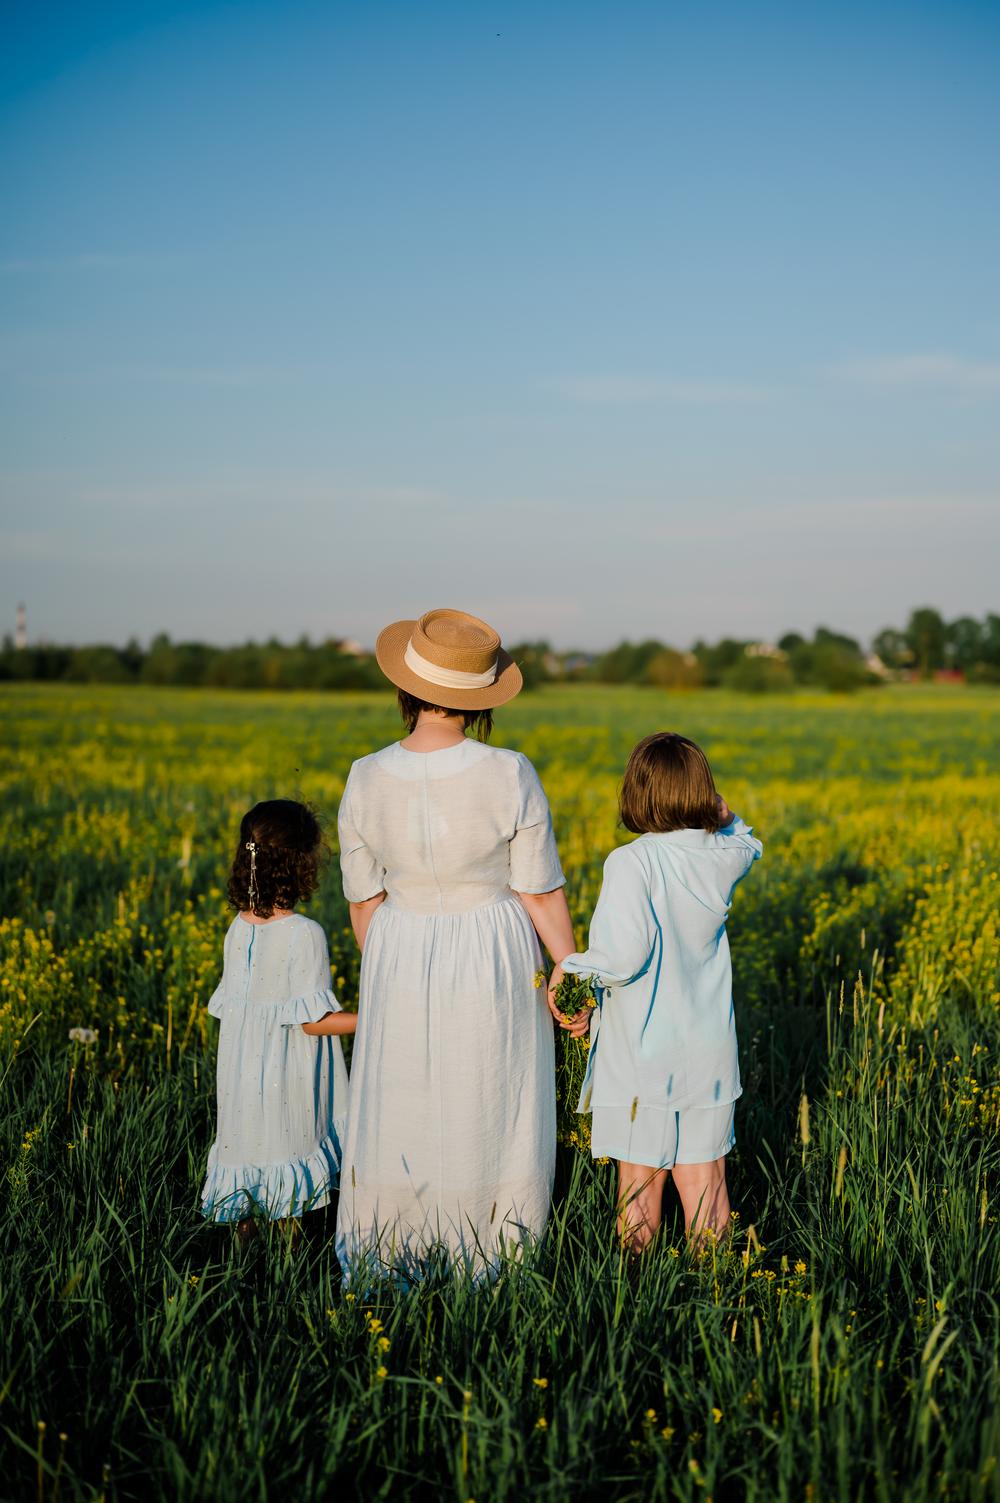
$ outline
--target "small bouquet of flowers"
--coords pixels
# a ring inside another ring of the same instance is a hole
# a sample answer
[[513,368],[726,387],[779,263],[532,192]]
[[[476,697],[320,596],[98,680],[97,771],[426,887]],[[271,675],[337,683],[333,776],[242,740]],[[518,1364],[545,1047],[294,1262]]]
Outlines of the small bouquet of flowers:
[[[596,997],[594,989],[595,977],[565,974],[559,982],[554,992],[553,999],[558,1010],[566,1019],[573,1019],[584,1011],[593,1009],[596,1005]],[[547,987],[549,978],[544,970],[540,970],[535,974],[534,983],[536,988]]]

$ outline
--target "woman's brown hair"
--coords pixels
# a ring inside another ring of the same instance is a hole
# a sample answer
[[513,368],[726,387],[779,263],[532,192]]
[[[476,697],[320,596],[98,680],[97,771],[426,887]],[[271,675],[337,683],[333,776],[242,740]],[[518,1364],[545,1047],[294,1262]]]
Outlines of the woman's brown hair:
[[636,834],[659,833],[688,828],[699,828],[714,832],[720,828],[718,799],[712,773],[704,752],[692,741],[676,733],[660,732],[644,738],[633,750],[627,763],[620,795],[620,818],[625,827]]
[[462,717],[464,732],[471,732],[480,741],[487,741],[492,733],[493,725],[493,714],[491,709],[475,710],[464,710],[448,708],[434,705],[408,693],[400,688],[396,693],[401,716],[408,732],[412,733],[415,729],[420,712],[425,709],[441,712],[449,716]]
[[[310,898],[317,889],[322,871],[329,857],[320,822],[316,814],[305,805],[291,800],[278,799],[257,803],[243,818],[227,890],[230,903],[239,911],[249,911],[261,918],[270,918],[275,910],[291,909]],[[250,842],[257,848],[253,852],[248,847]]]

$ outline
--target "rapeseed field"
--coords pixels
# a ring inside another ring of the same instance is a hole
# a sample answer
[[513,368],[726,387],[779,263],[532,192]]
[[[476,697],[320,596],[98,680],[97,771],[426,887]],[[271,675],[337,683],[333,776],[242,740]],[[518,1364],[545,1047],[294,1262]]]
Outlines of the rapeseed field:
[[[244,1250],[196,1217],[196,1199],[212,1129],[214,1027],[204,1008],[220,971],[226,874],[240,814],[262,796],[302,796],[326,814],[334,847],[336,806],[351,761],[400,734],[390,694],[332,696],[24,685],[0,690],[5,731],[0,761],[0,1045],[4,1275],[0,1289],[0,1495],[13,1499],[355,1497],[490,1499],[887,1499],[1000,1498],[1000,946],[1000,694],[905,685],[846,698],[799,694],[772,698],[581,687],[527,694],[499,715],[495,740],[527,752],[546,784],[581,941],[609,848],[627,837],[616,825],[616,785],[632,743],[653,729],[677,728],[705,745],[722,792],[765,840],[765,860],[738,892],[730,925],[744,1084],[730,1177],[737,1216],[732,1240],[699,1263],[670,1224],[658,1254],[631,1268],[612,1240],[612,1169],[590,1161],[586,1123],[573,1112],[584,1047],[560,1040],[560,1177],[550,1235],[487,1291],[439,1277],[416,1289],[342,1298],[324,1214],[296,1250],[274,1235]],[[359,969],[334,862],[310,910],[329,933],[335,989],[354,1006]]]

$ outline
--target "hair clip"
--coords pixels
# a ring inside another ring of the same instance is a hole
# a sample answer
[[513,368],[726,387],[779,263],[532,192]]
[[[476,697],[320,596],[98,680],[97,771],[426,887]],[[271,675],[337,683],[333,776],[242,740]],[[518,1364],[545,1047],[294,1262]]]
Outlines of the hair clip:
[[250,912],[257,912],[256,906],[260,895],[256,877],[256,857],[259,847],[255,841],[251,840],[246,842],[245,848],[250,852],[250,866],[249,895]]

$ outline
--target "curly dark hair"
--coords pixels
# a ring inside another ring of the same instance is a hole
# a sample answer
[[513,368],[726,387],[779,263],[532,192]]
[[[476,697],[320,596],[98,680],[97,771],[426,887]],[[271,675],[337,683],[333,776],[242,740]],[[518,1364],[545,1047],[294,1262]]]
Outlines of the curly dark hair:
[[493,713],[491,709],[473,710],[462,710],[437,706],[410,694],[406,690],[399,689],[396,694],[401,716],[408,732],[413,733],[421,710],[426,709],[440,711],[447,715],[462,718],[464,732],[470,732],[481,741],[488,741],[493,729]]
[[[316,813],[304,804],[292,800],[279,799],[259,802],[243,817],[227,889],[229,901],[238,911],[249,911],[261,918],[270,918],[276,909],[291,909],[314,894],[329,856],[321,823]],[[251,902],[251,873],[252,855],[247,842],[255,842],[255,895]]]

